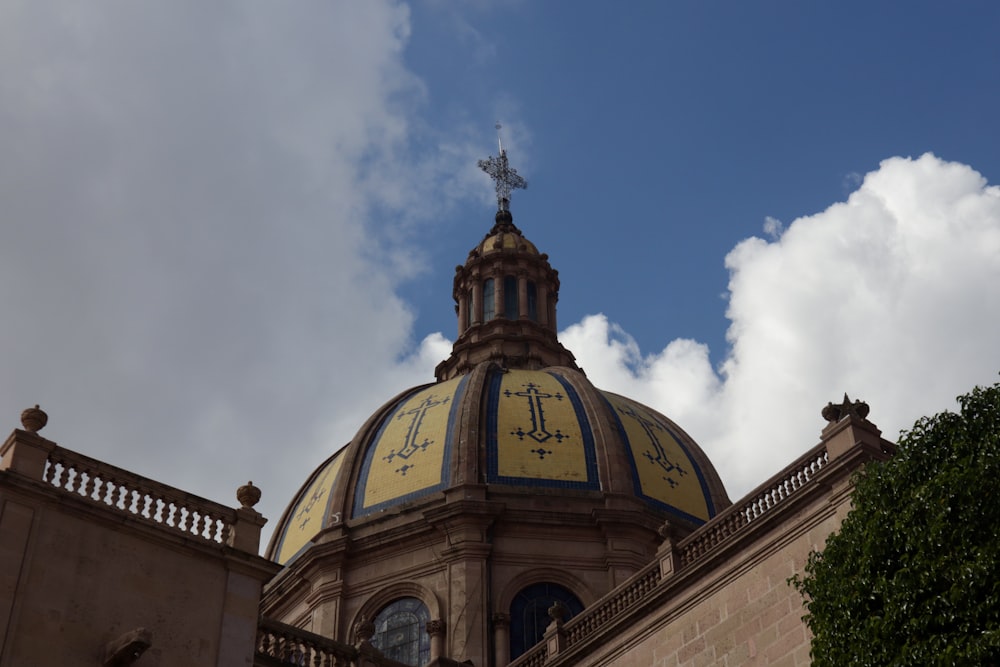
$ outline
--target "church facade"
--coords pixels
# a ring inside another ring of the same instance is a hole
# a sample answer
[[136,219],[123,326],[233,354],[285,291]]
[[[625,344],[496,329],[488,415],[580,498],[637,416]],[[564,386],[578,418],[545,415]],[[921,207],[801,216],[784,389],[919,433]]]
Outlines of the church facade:
[[808,665],[809,643],[801,597],[788,583],[849,510],[851,474],[867,461],[893,452],[858,401],[826,406],[821,441],[746,497],[732,503],[710,459],[693,439],[668,417],[638,401],[596,388],[557,338],[558,273],[512,221],[510,191],[525,184],[501,153],[480,164],[496,181],[498,206],[493,226],[456,270],[453,293],[459,332],[450,357],[437,366],[435,382],[398,393],[366,421],[352,440],[318,467],[290,501],[263,556],[257,556],[262,518],[252,507],[260,493],[251,484],[239,490],[240,509],[227,508],[60,447],[38,435],[39,415],[31,411],[0,450],[0,661],[5,665],[491,665]]

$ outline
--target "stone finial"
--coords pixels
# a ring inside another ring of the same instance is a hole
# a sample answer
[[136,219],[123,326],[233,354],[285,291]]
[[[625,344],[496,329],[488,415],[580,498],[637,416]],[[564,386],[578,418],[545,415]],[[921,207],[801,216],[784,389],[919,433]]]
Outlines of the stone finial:
[[354,630],[357,643],[365,642],[369,642],[374,635],[376,630],[374,622],[370,621],[366,616],[362,615],[355,625]]
[[253,485],[251,480],[247,484],[239,487],[236,494],[237,499],[241,504],[242,508],[250,509],[261,499],[261,490]]
[[36,404],[33,408],[29,408],[21,412],[21,423],[25,430],[34,433],[42,429],[47,424],[48,416],[45,412],[40,409],[39,405]]
[[836,405],[830,402],[821,411],[823,418],[832,423],[837,422],[848,416],[854,416],[864,420],[869,413],[870,409],[867,403],[859,400],[851,401],[845,392],[841,405]]
[[662,540],[670,540],[674,538],[676,532],[672,523],[667,519],[657,530],[657,531]]
[[568,614],[568,608],[560,601],[556,600],[548,609],[548,614],[551,619],[556,622],[562,622]]

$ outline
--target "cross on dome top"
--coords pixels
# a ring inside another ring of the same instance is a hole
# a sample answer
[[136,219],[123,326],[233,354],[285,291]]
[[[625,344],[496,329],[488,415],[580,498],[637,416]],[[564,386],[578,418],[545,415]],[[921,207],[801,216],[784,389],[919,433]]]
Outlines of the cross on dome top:
[[510,167],[499,133],[502,125],[498,122],[495,126],[498,132],[499,157],[490,156],[488,159],[478,160],[478,167],[488,174],[494,180],[496,191],[499,211],[509,211],[509,203],[512,189],[524,189],[528,186],[526,180]]

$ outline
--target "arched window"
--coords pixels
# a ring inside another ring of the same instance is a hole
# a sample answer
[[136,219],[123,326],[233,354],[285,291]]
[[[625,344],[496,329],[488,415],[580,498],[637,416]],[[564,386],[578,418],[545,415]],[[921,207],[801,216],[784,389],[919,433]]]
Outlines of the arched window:
[[421,667],[427,664],[429,660],[430,646],[427,625],[429,618],[429,610],[423,602],[416,598],[409,597],[398,599],[382,609],[374,619],[375,633],[370,642],[388,658],[416,667]]
[[483,284],[483,321],[487,322],[495,318],[495,313],[494,279],[488,277]]
[[531,281],[527,281],[527,304],[528,316],[531,321],[538,322],[537,311],[537,290],[535,282]]
[[506,276],[504,279],[504,318],[514,320],[519,318],[518,299],[518,289],[517,278],[513,276]]
[[557,584],[542,582],[524,588],[512,600],[510,610],[510,657],[512,661],[543,639],[545,630],[551,622],[548,611],[555,601],[561,602],[567,609],[567,614],[564,620],[568,620],[583,610],[583,605],[571,591]]

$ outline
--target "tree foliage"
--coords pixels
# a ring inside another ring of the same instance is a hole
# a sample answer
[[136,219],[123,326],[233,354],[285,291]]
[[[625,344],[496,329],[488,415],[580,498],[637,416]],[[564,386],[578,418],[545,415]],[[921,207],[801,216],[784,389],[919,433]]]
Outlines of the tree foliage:
[[814,637],[811,649],[814,666],[876,665],[1000,665],[1000,383],[959,397],[960,413],[945,412],[922,419],[900,437],[897,454],[885,462],[869,464],[856,478],[852,509],[837,533],[830,536],[822,552],[811,553],[803,574],[790,581],[805,596],[808,613],[805,618]]

